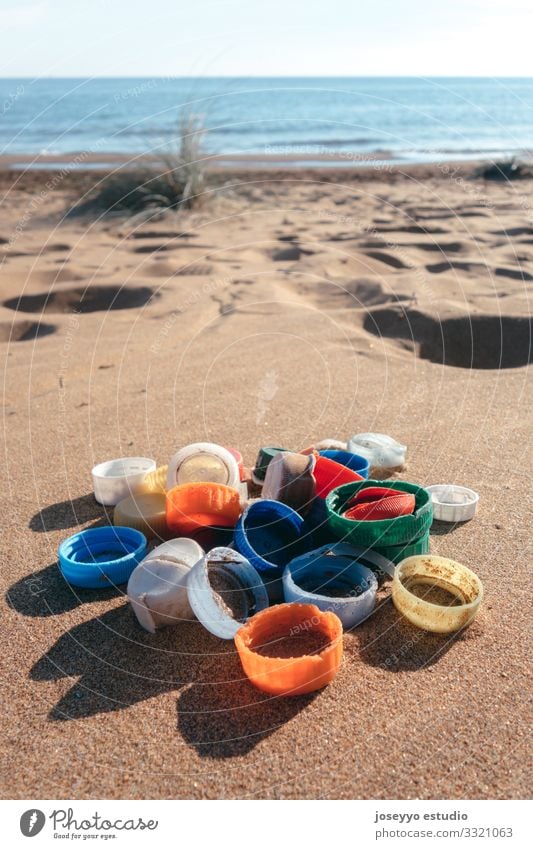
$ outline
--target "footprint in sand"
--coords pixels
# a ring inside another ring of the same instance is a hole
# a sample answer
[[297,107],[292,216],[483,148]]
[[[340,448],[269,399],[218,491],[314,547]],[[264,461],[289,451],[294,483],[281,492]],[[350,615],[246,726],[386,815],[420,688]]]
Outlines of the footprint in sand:
[[51,291],[33,295],[24,295],[8,299],[2,305],[13,310],[32,313],[56,313],[73,312],[86,313],[113,310],[131,309],[146,305],[155,295],[150,287],[122,287],[109,285],[105,286],[78,287],[67,289]]
[[529,226],[519,226],[506,229],[490,231],[492,235],[513,237],[520,236],[533,236],[533,227]]
[[379,227],[375,229],[379,232],[397,232],[417,234],[427,234],[432,235],[449,233],[450,231],[441,227],[429,225],[425,226],[418,224],[413,224],[409,225],[393,225],[389,227]]
[[267,252],[267,255],[271,257],[274,262],[290,262],[299,260],[304,256],[312,256],[316,251],[301,248],[301,247],[295,244],[285,248],[275,249],[273,251]]
[[448,271],[480,272],[491,273],[497,276],[511,279],[528,281],[533,280],[533,276],[524,269],[510,269],[502,267],[491,269],[487,264],[466,261],[446,260],[439,263],[427,265],[426,270],[431,273],[438,274]]
[[374,250],[364,252],[369,257],[397,269],[405,269],[412,268],[412,265],[405,262],[399,257],[386,251]]
[[192,238],[190,237],[196,238],[198,234],[190,232],[184,232],[154,230],[150,231],[136,231],[129,234],[127,238],[136,239],[166,239],[171,240],[175,239]]
[[411,247],[427,251],[440,252],[445,255],[448,253],[463,253],[467,247],[461,242],[437,243],[433,242],[419,242],[415,243],[403,243],[401,247]]
[[382,308],[366,313],[363,323],[364,329],[373,335],[396,340],[401,344],[409,343],[418,350],[418,356],[435,363],[462,368],[497,369],[521,367],[531,362],[531,321],[526,317],[470,314],[440,319],[416,309],[404,308]]
[[33,340],[53,333],[58,329],[53,325],[25,320],[12,322],[6,321],[0,323],[0,342],[20,342]]
[[495,275],[501,277],[510,279],[530,281],[533,280],[533,275],[521,268],[517,269],[510,269],[501,267],[495,268]]
[[72,250],[72,245],[65,243],[54,243],[43,246],[42,251],[51,252],[64,252]]

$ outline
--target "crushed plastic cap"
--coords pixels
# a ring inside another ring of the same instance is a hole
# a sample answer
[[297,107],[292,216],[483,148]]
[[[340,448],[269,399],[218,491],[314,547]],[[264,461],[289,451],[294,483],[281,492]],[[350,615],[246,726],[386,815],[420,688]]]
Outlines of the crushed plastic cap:
[[139,622],[144,629],[154,634],[157,628],[193,618],[194,614],[189,604],[187,590],[187,577],[190,570],[204,555],[203,549],[194,540],[184,538],[167,541],[150,552],[131,574],[128,584],[127,591],[130,602]]
[[305,455],[289,452],[282,452],[273,457],[267,468],[262,494],[265,499],[278,501],[288,505],[303,515],[309,511],[316,493],[316,483],[313,474],[316,460],[314,455]]
[[364,457],[368,460],[371,467],[387,469],[399,468],[403,466],[405,462],[407,447],[398,442],[388,435],[379,433],[361,433],[351,437],[348,442],[348,450],[354,453]]

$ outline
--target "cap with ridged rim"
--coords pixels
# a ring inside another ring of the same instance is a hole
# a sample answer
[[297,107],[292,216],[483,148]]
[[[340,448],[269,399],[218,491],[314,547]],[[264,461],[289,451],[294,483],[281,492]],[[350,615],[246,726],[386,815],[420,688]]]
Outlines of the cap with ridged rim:
[[370,487],[379,487],[383,485],[383,481],[365,480],[364,481],[346,484],[331,491],[326,498],[326,504],[330,529],[340,539],[353,544],[379,548],[410,543],[428,531],[433,521],[433,508],[429,492],[419,485],[404,481],[394,480],[392,485],[395,489],[415,495],[415,511],[411,514],[389,519],[373,521],[364,520],[358,521],[343,517],[346,504],[359,490]]
[[120,501],[115,507],[113,517],[113,525],[135,528],[143,533],[149,538],[163,538],[167,535],[166,512],[166,497],[164,493],[158,492],[150,492],[130,496]]

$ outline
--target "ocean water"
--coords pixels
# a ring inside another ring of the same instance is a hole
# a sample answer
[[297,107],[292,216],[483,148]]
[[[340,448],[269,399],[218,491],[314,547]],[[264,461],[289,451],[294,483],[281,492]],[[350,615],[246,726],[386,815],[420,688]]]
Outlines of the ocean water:
[[167,78],[101,79],[0,79],[0,154],[89,154],[122,153],[133,154],[161,150],[176,134],[181,116],[191,116],[205,127],[203,145],[208,154],[271,155],[310,159],[327,156],[354,163],[369,157],[417,162],[473,158],[496,158],[513,154],[530,157],[533,146],[533,78],[247,78]]

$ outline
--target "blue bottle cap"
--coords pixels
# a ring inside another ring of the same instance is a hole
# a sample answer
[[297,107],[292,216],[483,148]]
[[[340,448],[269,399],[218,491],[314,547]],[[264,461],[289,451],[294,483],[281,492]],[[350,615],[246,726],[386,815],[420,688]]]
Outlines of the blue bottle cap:
[[345,543],[339,543],[335,545],[326,545],[292,560],[286,567],[283,574],[284,601],[314,604],[323,611],[332,611],[340,618],[345,629],[354,628],[370,615],[374,607],[378,585],[377,579],[373,571],[359,561],[360,549]]
[[147,552],[147,539],[140,531],[126,527],[105,526],[81,531],[64,540],[60,545],[58,552],[60,569],[66,580],[75,586],[87,588],[99,588],[126,583],[137,564],[144,558]]
[[364,478],[368,478],[369,474],[369,463],[367,458],[350,451],[342,450],[327,449],[318,451],[320,455],[328,458],[354,471]]
[[289,506],[279,502],[265,499],[253,502],[240,517],[235,528],[234,546],[258,571],[266,584],[271,601],[276,601],[282,598],[281,578],[284,566],[298,554],[302,553],[301,545],[304,522],[301,516]]

